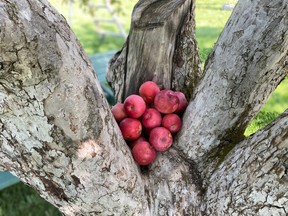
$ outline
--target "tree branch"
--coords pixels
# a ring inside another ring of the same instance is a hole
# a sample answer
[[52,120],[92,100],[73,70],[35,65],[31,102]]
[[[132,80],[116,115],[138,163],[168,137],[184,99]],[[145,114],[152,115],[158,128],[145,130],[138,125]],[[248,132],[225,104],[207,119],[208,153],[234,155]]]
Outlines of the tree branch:
[[66,215],[104,214],[141,213],[147,204],[143,199],[144,189],[141,177],[128,148],[111,113],[91,65],[75,36],[63,18],[49,4],[46,0],[36,1],[31,0],[21,1],[13,0],[0,4],[0,23],[1,27],[0,36],[0,98],[1,106],[0,119],[2,124],[0,138],[1,163],[9,160],[14,162],[7,167],[24,182],[37,189],[42,196],[61,210]]
[[263,1],[258,0],[253,2],[247,1],[239,1],[235,8],[233,13],[212,52],[205,67],[205,74],[195,93],[193,100],[188,107],[184,117],[184,121],[182,129],[179,135],[177,147],[188,157],[197,163],[202,163],[208,154],[220,145],[231,145],[231,149],[235,143],[244,138],[243,133],[250,120],[255,116],[270,94],[287,74],[288,31],[287,30],[288,19],[287,15],[288,11],[286,1],[278,0],[272,2],[268,0]]
[[165,1],[158,1],[152,0],[150,1],[139,1],[135,7],[132,16],[132,21],[130,34],[122,53],[117,55],[110,65],[107,78],[116,93],[117,101],[123,101],[128,95],[137,93],[139,87],[144,81],[151,80],[155,81],[162,88],[171,88],[185,92],[189,99],[201,75],[201,68],[198,50],[195,40],[194,1],[190,0],[186,1],[181,0]]
[[208,187],[206,196],[207,202],[207,214],[210,215],[275,215],[286,215],[288,211],[288,158],[288,109],[281,116],[269,125],[252,136],[243,141],[233,149],[221,164],[217,170],[211,177],[208,183]]

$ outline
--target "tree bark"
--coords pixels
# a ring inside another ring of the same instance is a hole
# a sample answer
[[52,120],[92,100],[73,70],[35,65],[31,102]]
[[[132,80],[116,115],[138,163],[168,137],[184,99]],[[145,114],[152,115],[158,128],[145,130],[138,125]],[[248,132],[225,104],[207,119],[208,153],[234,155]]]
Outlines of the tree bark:
[[253,135],[240,143],[228,154],[224,161],[213,174],[209,180],[206,195],[206,200],[207,206],[206,213],[209,215],[287,215],[288,211],[288,129],[288,109],[282,115],[268,126]]
[[63,18],[44,0],[0,0],[0,167],[14,173],[24,182],[38,190],[43,197],[56,206],[66,215],[236,215],[252,215],[287,214],[288,194],[287,174],[288,164],[288,111],[264,129],[245,139],[242,135],[243,129],[287,73],[287,1],[240,1],[216,45],[202,73],[195,37],[194,0],[169,1],[141,0],[135,7],[132,17],[132,27],[126,43],[123,48],[110,62],[108,78],[114,88],[117,100],[122,101],[128,95],[136,92],[142,81],[153,80],[163,87],[183,91],[191,100],[183,120],[183,128],[171,148],[166,152],[158,155],[154,163],[148,167],[137,167],[112,115],[90,63],[75,36]]
[[143,199],[144,187],[139,171],[130,155],[129,151],[109,110],[109,106],[102,93],[101,89],[91,65],[75,36],[63,18],[45,1],[28,1],[1,1],[0,8],[1,30],[0,35],[1,41],[0,48],[1,76],[0,74],[1,130],[0,142],[1,150],[1,167],[12,172],[24,182],[38,190],[43,197],[56,206],[66,215],[124,214],[141,213],[145,207],[146,203]]
[[203,168],[206,159],[211,155],[219,154],[224,148],[228,150],[244,138],[244,131],[250,121],[258,112],[273,91],[288,73],[287,60],[288,62],[288,34],[287,27],[288,23],[287,10],[287,1],[268,1],[239,1],[234,10],[205,65],[205,75],[198,86],[193,99],[189,105],[185,113],[183,126],[178,139],[177,146],[188,158],[192,159]]

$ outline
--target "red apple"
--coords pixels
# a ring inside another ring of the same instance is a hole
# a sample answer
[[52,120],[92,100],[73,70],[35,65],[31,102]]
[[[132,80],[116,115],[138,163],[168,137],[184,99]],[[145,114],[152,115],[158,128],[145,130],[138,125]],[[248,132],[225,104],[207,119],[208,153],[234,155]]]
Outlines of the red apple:
[[140,165],[147,165],[153,162],[156,157],[156,152],[153,148],[149,143],[150,142],[144,141],[140,141],[142,142],[139,142],[134,146],[132,150],[132,154],[134,158],[135,161]]
[[147,108],[142,117],[142,123],[145,128],[150,129],[157,127],[161,125],[162,118],[160,112],[153,108]]
[[157,151],[161,152],[165,151],[172,145],[173,139],[171,134],[169,130],[163,127],[157,127],[153,129],[152,129],[150,133],[149,141],[151,144],[156,150]]
[[143,113],[144,113],[146,108],[146,104],[142,97],[138,95],[132,94],[125,99],[124,103],[124,107],[126,112],[128,116],[133,118],[137,118],[141,117]]
[[143,141],[147,141],[145,137],[141,136],[139,138],[133,141],[128,144],[131,149],[133,149],[134,146],[139,142]]
[[176,90],[175,95],[178,97],[179,101],[179,105],[176,111],[174,112],[177,113],[183,113],[187,107],[188,106],[188,102],[184,94],[184,93],[177,91]]
[[155,97],[158,92],[160,92],[160,88],[159,87],[155,82],[151,81],[146,81],[140,86],[139,90],[139,94],[144,100],[147,104],[149,104],[153,103]]
[[182,123],[181,119],[180,118],[177,114],[171,113],[173,114],[168,114],[163,117],[162,122],[162,126],[166,128],[172,133],[176,133],[181,129]]
[[112,108],[111,111],[116,121],[119,122],[123,120],[123,119],[127,117],[127,115],[124,108],[124,104],[120,103],[115,104]]
[[135,140],[140,137],[140,136],[142,132],[142,125],[140,121],[136,119],[130,118],[126,118],[122,120],[119,125],[120,129],[125,140],[130,141]]
[[155,96],[154,101],[154,105],[157,110],[162,113],[167,114],[172,113],[176,111],[179,105],[179,100],[178,98],[172,90],[170,90],[166,89],[161,91]]

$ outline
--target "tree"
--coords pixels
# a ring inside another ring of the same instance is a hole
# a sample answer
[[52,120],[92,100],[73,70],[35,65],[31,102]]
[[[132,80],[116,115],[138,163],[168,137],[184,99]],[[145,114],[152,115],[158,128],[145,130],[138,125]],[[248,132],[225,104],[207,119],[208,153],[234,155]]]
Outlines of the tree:
[[247,138],[243,137],[243,131],[251,119],[255,116],[270,94],[287,74],[287,52],[288,35],[287,0],[258,0],[252,1],[240,0],[208,59],[202,73],[194,33],[194,0],[173,0],[169,1],[141,0],[136,4],[132,16],[132,27],[128,38],[122,50],[116,54],[110,63],[108,78],[114,89],[118,102],[135,91],[144,80],[154,80],[163,87],[183,91],[191,101],[183,118],[183,127],[170,150],[158,156],[155,162],[146,170],[142,170],[135,164],[114,120],[91,65],[75,36],[62,17],[44,0],[0,0],[0,7],[0,85],[0,162],[0,168],[13,172],[24,182],[39,191],[40,195],[56,206],[66,215],[286,215],[288,203],[288,110],[263,129]]

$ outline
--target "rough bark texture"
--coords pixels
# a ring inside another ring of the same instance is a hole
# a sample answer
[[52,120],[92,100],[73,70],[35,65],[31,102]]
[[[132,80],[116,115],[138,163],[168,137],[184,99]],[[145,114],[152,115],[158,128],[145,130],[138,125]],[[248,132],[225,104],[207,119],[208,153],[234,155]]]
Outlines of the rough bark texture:
[[207,209],[206,210],[207,215],[287,215],[288,213],[288,122],[288,109],[284,114],[265,128],[237,145],[227,156],[224,161],[213,174],[209,180],[207,189],[206,198]]
[[0,137],[1,159],[1,167],[11,171],[23,181],[38,190],[44,198],[56,206],[66,215],[127,214],[136,213],[140,214],[145,203],[143,199],[144,187],[137,168],[130,155],[129,151],[109,110],[109,106],[102,93],[94,72],[88,60],[75,36],[69,28],[65,20],[45,1],[15,1],[0,1],[0,20],[1,29],[0,60],[1,64],[0,81],[0,96],[1,108],[0,117],[1,133]]
[[0,167],[16,174],[21,180],[37,189],[42,196],[57,207],[66,215],[221,215],[286,215],[288,211],[288,173],[288,111],[268,126],[254,135],[241,141],[243,129],[247,123],[256,113],[269,95],[287,73],[287,0],[240,1],[206,64],[204,76],[200,83],[201,72],[194,32],[194,0],[168,1],[142,0],[136,5],[132,17],[132,29],[124,47],[111,61],[108,77],[113,84],[118,101],[122,101],[125,96],[134,92],[144,80],[153,80],[165,87],[184,91],[188,97],[193,96],[184,118],[183,129],[172,147],[166,152],[158,155],[152,166],[140,168],[136,166],[115,122],[87,57],[63,18],[44,0],[0,0]]
[[184,117],[185,121],[179,136],[177,147],[187,156],[199,164],[204,162],[207,156],[216,152],[218,155],[217,148],[222,145],[220,152],[225,144],[230,150],[239,140],[243,139],[243,134],[246,127],[250,120],[255,116],[272,92],[288,73],[287,63],[288,59],[288,32],[287,1],[278,0],[276,1],[245,1],[240,1],[236,6],[209,58],[205,67],[205,75],[195,92],[193,100],[188,107]]
[[156,0],[144,1],[139,1],[135,7],[132,16],[131,28],[129,37],[120,55],[118,53],[111,62],[107,78],[115,91],[117,101],[123,101],[128,95],[137,93],[139,87],[144,81],[153,80],[163,88],[185,91],[187,98],[190,98],[195,87],[202,74],[200,60],[197,45],[195,39],[194,0],[174,0],[165,2]]

